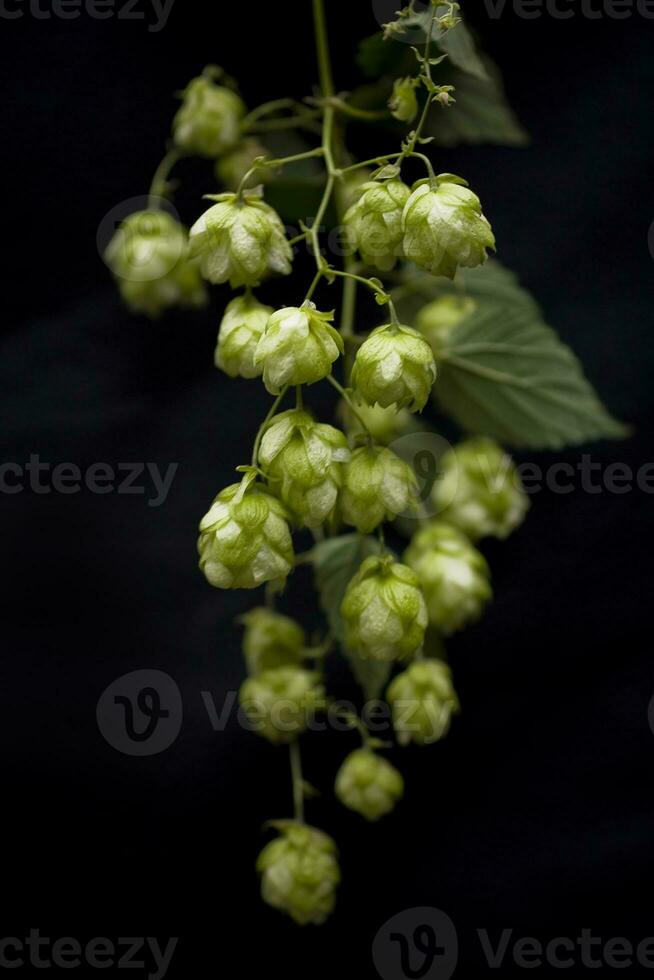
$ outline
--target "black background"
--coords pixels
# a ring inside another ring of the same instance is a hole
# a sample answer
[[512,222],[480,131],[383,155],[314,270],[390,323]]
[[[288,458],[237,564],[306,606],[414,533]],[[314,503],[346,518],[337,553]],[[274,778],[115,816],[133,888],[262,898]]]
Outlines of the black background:
[[[337,912],[325,928],[300,930],[259,903],[253,867],[266,819],[289,814],[287,757],[231,722],[223,733],[212,732],[199,692],[211,691],[217,702],[239,685],[243,672],[234,617],[253,604],[252,594],[213,592],[196,570],[195,529],[209,501],[243,460],[269,401],[261,385],[228,381],[211,366],[222,292],[208,314],[172,315],[155,324],[126,315],[96,249],[97,225],[114,204],[147,190],[175,108],[171,95],[208,62],[220,62],[239,80],[249,105],[281,95],[308,93],[315,80],[309,4],[198,4],[177,0],[166,29],[152,34],[143,21],[23,19],[2,22],[5,335],[0,354],[4,458],[24,464],[32,452],[50,464],[139,461],[180,464],[166,504],[150,509],[145,496],[23,493],[2,497],[4,647],[0,677],[4,798],[3,935],[93,936],[180,936],[169,977],[257,975],[274,970],[290,977],[375,977],[370,951],[374,934],[393,913],[422,904],[446,910],[459,929],[461,976],[486,976],[474,929],[515,929],[514,936],[575,936],[586,926],[602,937],[654,935],[650,888],[654,863],[654,739],[646,717],[654,686],[651,643],[651,494],[538,493],[526,525],[507,542],[485,548],[493,568],[496,599],[482,623],[451,642],[450,653],[464,710],[444,744],[394,753],[407,777],[406,800],[394,816],[372,827],[331,801],[332,775],[355,737],[336,733],[306,739],[306,774],[326,795],[310,805],[310,819],[338,838],[345,876]],[[641,19],[521,19],[509,11],[496,21],[468,3],[487,48],[504,69],[509,95],[533,139],[528,149],[472,148],[436,152],[439,169],[464,173],[480,196],[497,235],[500,257],[537,296],[614,413],[636,427],[631,441],[520,459],[578,462],[584,450],[604,466],[619,459],[635,469],[651,459],[654,351],[648,230],[654,218],[652,99],[654,22]],[[137,668],[158,668],[174,676],[184,696],[182,733],[170,750],[141,760],[119,754],[102,739],[95,722],[96,699],[114,678]],[[328,3],[339,88],[354,84],[351,60],[358,39],[376,28],[371,4]],[[202,163],[180,167],[186,221],[196,218],[211,170]],[[286,607],[314,624],[307,578],[290,585]],[[310,397],[318,412],[329,413],[330,393],[319,385]]]

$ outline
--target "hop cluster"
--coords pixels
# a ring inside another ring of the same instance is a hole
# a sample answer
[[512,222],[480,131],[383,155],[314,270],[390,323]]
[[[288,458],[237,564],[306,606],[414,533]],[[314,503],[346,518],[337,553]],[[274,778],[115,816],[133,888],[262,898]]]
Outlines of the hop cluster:
[[231,485],[219,493],[201,522],[198,543],[201,569],[211,585],[221,588],[254,588],[268,581],[286,578],[292,567],[294,556],[286,509],[280,501],[246,478],[239,484]]
[[233,147],[239,139],[241,120],[245,112],[245,106],[237,94],[230,89],[215,84],[210,77],[204,75],[191,80],[183,94],[183,102],[173,121],[173,136],[176,145],[186,153],[206,157],[216,157]]
[[421,528],[413,538],[403,558],[417,575],[426,600],[430,623],[445,634],[450,634],[478,618],[492,594],[487,563],[481,554],[458,529],[439,521],[434,521]]
[[466,440],[443,455],[440,461],[441,474],[433,489],[433,500],[445,520],[457,527],[473,540],[488,536],[504,539],[522,523],[529,507],[529,502],[514,464],[499,444],[490,438],[478,437]]
[[344,351],[342,335],[330,324],[335,314],[319,312],[310,301],[299,308],[293,307],[284,308],[271,315],[255,352],[254,363],[262,366],[264,383],[271,393],[278,394],[285,385],[311,384],[324,378],[330,373],[332,364]]
[[395,405],[397,409],[406,407],[413,412],[423,410],[436,377],[436,364],[430,346],[417,330],[407,326],[393,323],[376,328],[358,350],[351,376],[351,383],[363,400],[371,405],[378,404],[385,408]]
[[291,272],[292,250],[285,236],[284,227],[277,213],[262,200],[260,190],[247,190],[241,195],[230,193],[206,196],[216,202],[192,226],[190,233],[190,257],[199,259],[203,276],[211,283],[218,284],[229,281],[232,287],[256,285],[267,276],[273,274],[287,275]]
[[354,451],[349,462],[344,465],[343,478],[343,487],[340,498],[342,518],[346,524],[356,527],[362,533],[368,534],[384,521],[394,518],[415,506],[418,490],[416,476],[412,469],[391,450],[385,447],[372,447],[364,446]]
[[345,226],[352,245],[358,249],[365,263],[384,271],[392,269],[402,254],[402,243],[403,235],[402,214],[411,192],[407,186],[399,179],[392,179],[385,182],[370,181],[363,184],[359,198],[347,211],[344,217]]
[[363,562],[359,571],[348,585],[340,608],[344,623],[346,647],[364,657],[382,661],[389,661],[410,656],[422,647],[428,619],[426,606],[417,575],[407,566],[394,561],[390,556],[371,556]]
[[395,767],[369,749],[361,749],[351,753],[344,761],[337,775],[335,783],[335,794],[345,806],[361,815],[370,821],[376,821],[393,810],[397,802],[401,801],[404,791],[404,779]]
[[334,427],[316,422],[308,412],[296,409],[279,414],[273,418],[263,437],[259,453],[259,460],[265,471],[271,488],[278,494],[299,526],[316,527],[324,523],[334,510],[342,480],[342,463],[349,459],[350,453],[345,435]]
[[190,261],[187,232],[182,225],[164,211],[147,210],[136,212],[124,220],[106,248],[105,259],[117,282],[121,296],[130,310],[156,318],[167,309],[177,306],[190,308],[204,305],[208,298],[197,263]]
[[284,666],[298,666],[302,663],[306,640],[304,630],[296,621],[271,609],[264,607],[256,607],[242,616],[240,620],[244,625],[243,650],[249,674],[255,675]]
[[234,298],[226,307],[220,326],[214,358],[215,365],[231,377],[255,378],[261,375],[263,369],[254,363],[254,354],[267,322],[273,311],[271,307],[261,304],[250,293]]
[[422,660],[412,663],[409,668],[394,679],[387,690],[387,697],[392,707],[394,726],[400,744],[406,746],[412,741],[421,745],[433,743],[443,737],[449,730],[452,714],[459,710],[459,702],[453,687],[449,666],[439,660]]
[[245,680],[240,689],[239,701],[256,731],[274,744],[289,743],[305,730],[309,720],[325,704],[324,689],[317,673],[297,666],[280,666],[260,673]]
[[335,842],[327,834],[312,827],[291,821],[286,821],[275,824],[281,835],[265,847],[257,859],[257,870],[261,876],[261,892],[264,902],[288,915],[299,925],[322,924],[332,912],[335,904],[336,890],[340,882],[340,872]]

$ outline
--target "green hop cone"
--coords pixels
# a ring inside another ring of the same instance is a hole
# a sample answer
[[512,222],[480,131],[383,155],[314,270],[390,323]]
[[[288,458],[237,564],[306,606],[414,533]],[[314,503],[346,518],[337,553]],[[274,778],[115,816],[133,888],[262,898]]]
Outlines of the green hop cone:
[[280,497],[298,526],[317,527],[326,521],[334,509],[342,479],[342,463],[349,459],[350,453],[345,435],[332,426],[315,422],[308,412],[294,409],[282,413],[273,418],[263,437],[259,453],[259,461],[267,475],[270,486]]
[[287,512],[280,501],[247,478],[239,484],[231,485],[219,493],[201,522],[198,543],[200,567],[210,584],[219,588],[254,588],[266,582],[285,578],[293,567],[294,557]]
[[261,375],[261,367],[254,364],[254,353],[273,309],[260,303],[252,295],[247,294],[234,298],[227,306],[220,325],[214,360],[215,365],[231,377],[255,378]]
[[137,211],[124,220],[107,247],[104,257],[118,285],[122,298],[130,310],[156,319],[167,309],[178,306],[185,308],[199,307],[205,304],[208,298],[197,264],[189,260],[188,236],[184,227],[165,211]]
[[382,445],[387,445],[410,429],[413,422],[411,414],[407,409],[396,410],[394,406],[385,409],[379,405],[368,405],[357,398],[355,401],[356,415],[344,400],[339,405],[338,412],[343,421],[347,433],[353,438],[369,433],[375,442]]
[[[249,138],[238,143],[232,150],[216,159],[215,172],[217,179],[230,190],[235,191],[241,186],[241,182],[256,160],[267,155],[267,150],[257,139]],[[270,180],[272,175],[269,169],[260,167],[248,179],[244,187],[253,187]]]
[[418,490],[417,480],[413,469],[388,448],[363,446],[353,452],[350,461],[344,465],[342,490],[339,500],[343,521],[365,534],[369,533],[385,520],[391,520],[416,505]]
[[390,324],[376,328],[358,350],[351,376],[351,384],[359,396],[370,405],[378,404],[385,408],[395,405],[397,409],[406,408],[413,412],[423,410],[436,377],[436,364],[430,346],[416,329],[398,324]]
[[418,102],[416,94],[416,88],[420,83],[418,79],[409,77],[406,77],[395,80],[391,97],[388,103],[392,116],[396,119],[402,122],[410,122],[414,120],[418,112]]
[[482,555],[458,529],[437,520],[423,526],[413,538],[404,555],[404,560],[417,574],[426,600],[430,624],[445,634],[455,632],[479,617],[492,595],[488,565]]
[[344,622],[346,647],[363,657],[381,661],[390,661],[407,657],[417,652],[423,643],[428,620],[427,610],[418,577],[412,569],[393,560],[390,555],[381,557],[371,556],[363,562],[358,572],[348,584],[341,606],[341,613]]
[[209,77],[200,76],[190,82],[183,93],[183,102],[173,120],[173,136],[175,145],[188,154],[206,157],[216,157],[233,147],[239,141],[241,120],[245,112],[245,106],[239,96],[230,89],[215,84]]
[[486,261],[488,248],[495,248],[495,239],[489,223],[482,212],[479,199],[464,183],[460,178],[445,174],[436,178],[436,186],[432,187],[429,181],[420,183],[412,192],[404,208],[403,217],[404,234],[403,245],[406,257],[435,275],[453,278],[459,265],[466,267],[475,267]]
[[453,714],[459,712],[459,702],[453,686],[450,669],[444,662],[437,660],[421,660],[415,662],[393,680],[387,689],[387,698],[392,707],[394,727],[400,745],[407,746],[411,741],[421,745],[433,743],[447,734]]
[[440,352],[447,347],[451,333],[462,320],[477,309],[477,302],[470,297],[447,294],[440,297],[421,308],[416,318],[416,327],[429,343],[434,353],[438,364]]
[[284,666],[298,666],[302,663],[306,641],[304,630],[295,620],[265,607],[256,607],[239,618],[245,627],[243,642],[243,649],[249,674],[256,674]]
[[270,318],[255,352],[254,363],[263,367],[263,379],[266,387],[271,394],[279,394],[285,385],[311,384],[324,378],[330,373],[332,364],[344,351],[343,338],[331,324],[335,314],[319,312],[311,301],[299,308],[289,307],[277,311]]
[[280,666],[247,678],[240,687],[239,700],[255,731],[274,744],[284,744],[292,741],[305,730],[311,717],[325,705],[325,693],[318,673],[296,666]]
[[488,536],[504,539],[522,523],[529,507],[529,501],[515,466],[510,457],[499,444],[489,438],[477,437],[468,439],[445,453],[440,460],[440,475],[433,488],[433,501],[443,519],[457,527],[473,540]]
[[376,821],[393,810],[397,802],[401,801],[404,791],[404,781],[402,775],[389,762],[367,749],[361,749],[353,752],[345,759],[336,777],[335,788],[336,796],[345,806],[361,815],[370,821]]
[[299,925],[324,923],[334,909],[337,889],[341,878],[336,846],[332,838],[320,830],[292,821],[281,821],[275,824],[281,835],[265,847],[257,859],[257,870],[261,876],[261,891],[263,902],[287,914]]
[[206,196],[216,202],[196,221],[190,232],[190,257],[199,259],[203,276],[211,283],[219,284],[229,281],[233,288],[256,285],[265,277],[272,274],[288,275],[291,271],[292,250],[286,238],[283,224],[275,211],[261,199],[261,191],[257,189],[244,192],[243,197],[230,193]]
[[408,187],[399,179],[392,179],[385,182],[372,181],[363,184],[361,196],[347,211],[344,217],[344,223],[351,245],[359,251],[364,262],[383,271],[391,270],[402,255],[403,228],[402,219],[403,210],[411,193]]

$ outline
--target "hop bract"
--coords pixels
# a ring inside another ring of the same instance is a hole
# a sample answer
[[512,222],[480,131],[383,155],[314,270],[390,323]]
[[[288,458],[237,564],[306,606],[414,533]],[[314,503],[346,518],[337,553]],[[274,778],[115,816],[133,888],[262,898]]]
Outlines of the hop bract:
[[400,745],[407,745],[412,741],[418,744],[429,744],[442,738],[449,730],[452,714],[459,711],[459,701],[453,687],[450,668],[440,660],[422,660],[415,662],[393,680],[387,691],[387,698],[392,707],[394,727]]
[[286,578],[292,567],[294,556],[286,510],[280,501],[254,484],[245,481],[232,485],[220,492],[201,522],[198,546],[201,568],[210,584],[220,588],[254,588],[268,581]]
[[357,202],[350,207],[344,217],[345,226],[352,245],[359,251],[364,262],[386,272],[393,268],[402,253],[403,230],[402,219],[403,210],[411,193],[408,187],[399,179],[392,179],[385,182],[370,181],[362,184],[362,192]]
[[327,834],[309,826],[291,821],[276,823],[281,835],[265,847],[257,859],[257,871],[262,875],[261,890],[262,898],[269,905],[287,914],[299,925],[322,924],[334,910],[336,896],[336,890],[340,882],[340,873],[335,842]]
[[251,294],[235,297],[227,306],[220,325],[214,360],[215,365],[231,377],[255,378],[261,375],[262,371],[260,365],[254,365],[254,354],[258,343],[273,309],[260,303]]
[[488,248],[495,248],[495,239],[489,223],[482,212],[479,198],[465,186],[461,178],[445,174],[436,178],[436,186],[432,187],[429,181],[420,184],[411,194],[404,208],[403,217],[404,235],[403,244],[405,256],[433,274],[453,278],[459,265],[466,267],[475,267],[486,261]]
[[369,533],[385,520],[393,519],[416,504],[418,489],[416,477],[411,467],[388,448],[363,446],[354,451],[349,462],[344,465],[343,486],[340,498],[342,517],[345,522],[365,534]]
[[383,661],[388,661],[410,656],[422,647],[428,619],[425,602],[417,575],[411,568],[394,561],[390,555],[380,557],[372,556],[363,562],[359,571],[348,584],[341,607],[347,648],[363,657]]
[[350,453],[345,435],[334,427],[316,422],[308,412],[295,409],[280,414],[274,418],[263,436],[259,453],[259,460],[265,471],[272,489],[279,494],[297,524],[301,526],[314,527],[321,525],[332,513],[342,481],[342,463],[349,459]]
[[132,311],[156,318],[167,309],[174,307],[198,307],[204,305],[208,298],[197,264],[189,260],[188,235],[183,226],[164,211],[147,210],[133,213],[122,223],[106,249],[105,259],[117,282],[123,300]]
[[332,364],[345,349],[340,333],[330,324],[335,314],[319,312],[311,301],[299,308],[293,307],[284,308],[274,313],[269,320],[255,352],[254,363],[263,367],[263,380],[269,392],[277,395],[285,385],[310,384],[322,379],[330,373]]
[[243,641],[243,649],[249,673],[254,674],[284,666],[297,666],[301,664],[306,643],[305,631],[295,620],[265,607],[258,607],[249,611],[239,619],[246,626]]
[[208,281],[217,284],[229,281],[232,287],[257,285],[262,279],[271,274],[290,274],[291,268],[292,250],[286,238],[283,225],[277,213],[261,199],[259,189],[244,192],[241,196],[230,193],[207,196],[216,203],[197,220],[190,232],[190,256],[199,259],[203,275]]
[[444,295],[434,300],[422,308],[417,315],[415,323],[417,328],[424,336],[430,344],[438,362],[441,351],[447,347],[448,341],[452,332],[461,321],[477,309],[477,302],[470,297],[453,295]]
[[[248,171],[253,167],[255,160],[268,154],[265,148],[257,139],[249,138],[239,143],[230,151],[219,157],[215,165],[215,173],[219,180],[230,190],[237,190]],[[269,169],[261,167],[254,172],[246,183],[245,187],[253,187],[269,180],[272,175]]]
[[241,686],[239,697],[240,704],[248,716],[255,731],[275,744],[287,743],[293,740],[306,729],[308,722],[325,703],[324,689],[320,682],[320,674],[296,666],[279,666],[248,678]]
[[478,618],[492,595],[489,569],[483,556],[458,529],[439,521],[434,521],[424,526],[414,537],[404,555],[404,560],[416,572],[426,600],[430,623],[445,634],[450,634]]
[[393,88],[393,92],[388,104],[394,118],[403,122],[411,122],[417,114],[418,110],[418,103],[416,93],[416,87],[419,83],[417,79],[409,77],[406,77],[395,80]]
[[245,112],[245,107],[238,95],[226,87],[217,85],[208,77],[201,76],[191,80],[183,94],[183,103],[173,119],[173,135],[175,143],[180,149],[189,154],[214,158],[232,147],[239,141],[241,120]]
[[413,420],[410,412],[406,409],[396,410],[394,406],[383,408],[379,405],[369,405],[356,397],[356,415],[345,401],[340,402],[338,412],[344,423],[345,429],[351,437],[357,437],[369,433],[375,442],[383,445],[387,445],[410,428]]
[[433,353],[427,341],[413,328],[397,324],[389,324],[375,329],[358,350],[352,372],[351,383],[361,398],[369,404],[378,404],[385,408],[395,405],[397,409],[406,407],[411,411],[421,411],[427,400],[436,376],[436,366]]
[[478,437],[469,439],[443,454],[440,463],[441,474],[433,487],[433,501],[445,520],[459,528],[473,540],[488,536],[504,539],[522,523],[529,507],[529,501],[515,466],[510,457],[499,444],[490,438]]
[[335,792],[340,801],[350,809],[360,814],[370,821],[376,821],[393,810],[397,802],[402,798],[404,791],[404,781],[402,775],[389,762],[367,749],[361,749],[351,753],[345,760],[336,777]]

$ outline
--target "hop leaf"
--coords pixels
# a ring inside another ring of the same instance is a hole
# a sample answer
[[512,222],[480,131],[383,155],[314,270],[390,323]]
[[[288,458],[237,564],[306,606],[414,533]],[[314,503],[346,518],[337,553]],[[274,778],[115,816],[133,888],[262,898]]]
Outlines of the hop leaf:
[[342,463],[351,457],[345,435],[332,426],[315,422],[308,412],[295,409],[280,414],[273,419],[262,440],[259,455],[260,462],[266,472],[271,488],[277,492],[299,526],[316,527],[325,522],[334,509],[342,479]]
[[216,203],[205,212],[192,227],[190,233],[190,256],[199,258],[203,275],[208,281],[217,284],[229,281],[233,288],[244,285],[254,286],[267,276],[275,273],[285,275],[291,272],[292,250],[286,238],[283,225],[277,213],[261,199],[260,191],[247,191],[241,196],[229,193],[210,196]]
[[217,85],[208,77],[200,76],[190,82],[183,94],[183,102],[173,121],[173,136],[176,145],[186,153],[206,157],[216,157],[233,147],[239,141],[241,120],[245,112],[245,107],[238,95],[226,87]]
[[257,731],[274,744],[287,743],[293,740],[306,729],[308,721],[325,702],[324,688],[320,683],[320,674],[296,666],[281,666],[247,678],[240,688],[239,701]]
[[412,741],[421,745],[433,743],[447,734],[450,726],[452,714],[459,712],[459,701],[453,687],[449,666],[438,660],[423,660],[415,662],[405,671],[397,676],[388,687],[387,698],[392,708],[394,725],[399,743],[405,747]]
[[404,236],[403,243],[405,256],[433,274],[453,278],[459,265],[466,267],[475,267],[486,261],[487,255],[486,249],[495,247],[495,239],[488,221],[482,213],[480,199],[462,183],[461,179],[448,174],[438,176],[436,188],[432,188],[429,182],[420,184],[411,194],[404,208],[403,217]]
[[368,534],[384,521],[394,518],[416,504],[418,489],[416,477],[411,467],[388,448],[363,446],[354,451],[349,462],[344,465],[343,486],[340,498],[341,511],[344,522],[357,528],[361,533]]
[[273,311],[272,307],[261,304],[251,294],[235,297],[227,306],[220,325],[214,360],[215,365],[231,377],[253,378],[261,375],[261,367],[254,364],[254,353],[269,317]]
[[322,379],[330,373],[332,364],[344,351],[343,338],[331,324],[333,313],[320,313],[313,303],[307,303],[300,308],[290,307],[279,310],[270,317],[255,352],[254,363],[263,367],[263,380],[269,392],[277,395],[285,385],[310,384]]
[[411,411],[421,411],[426,403],[436,376],[436,365],[432,351],[426,340],[413,328],[396,324],[390,324],[376,328],[358,350],[351,376],[352,385],[365,402],[371,405],[378,404],[385,408],[395,405],[397,409],[406,407]]
[[335,793],[339,800],[348,808],[360,814],[370,821],[376,821],[393,810],[397,802],[402,798],[404,791],[404,781],[402,775],[389,762],[367,749],[361,749],[351,753],[344,761],[337,775],[335,783]]
[[358,572],[348,585],[341,607],[341,613],[344,621],[346,646],[362,656],[382,661],[388,661],[413,655],[422,646],[428,620],[426,606],[417,575],[405,565],[395,562],[391,556],[386,555],[382,557],[373,556],[366,559]]
[[529,501],[517,471],[509,455],[493,439],[478,437],[469,439],[443,454],[440,461],[440,475],[433,488],[433,501],[444,519],[457,527],[473,540],[488,536],[505,538],[522,523],[529,507]]
[[268,581],[286,578],[292,567],[294,559],[291,537],[287,521],[288,515],[281,502],[258,486],[245,481],[232,485],[220,492],[200,524],[198,547],[201,568],[210,584],[219,588],[254,588]]
[[368,181],[362,185],[362,192],[357,202],[350,207],[344,217],[344,223],[350,240],[354,248],[358,249],[364,262],[385,271],[392,269],[402,254],[403,229],[402,222],[403,209],[410,196],[410,189],[400,180],[395,178],[384,182]]
[[298,925],[321,924],[327,919],[334,909],[337,888],[340,882],[340,873],[335,842],[326,834],[314,828],[291,821],[286,821],[275,824],[281,835],[265,847],[257,859],[257,871],[262,875],[261,892],[264,902],[289,915]]
[[257,674],[283,666],[299,666],[302,662],[306,639],[304,631],[295,620],[265,607],[258,607],[249,611],[239,619],[245,626],[243,641],[243,649],[249,674]]
[[445,634],[449,634],[462,628],[479,617],[492,594],[489,578],[489,569],[484,558],[458,529],[439,521],[433,521],[424,526],[413,538],[404,555],[404,560],[416,572],[426,600],[430,623]]

